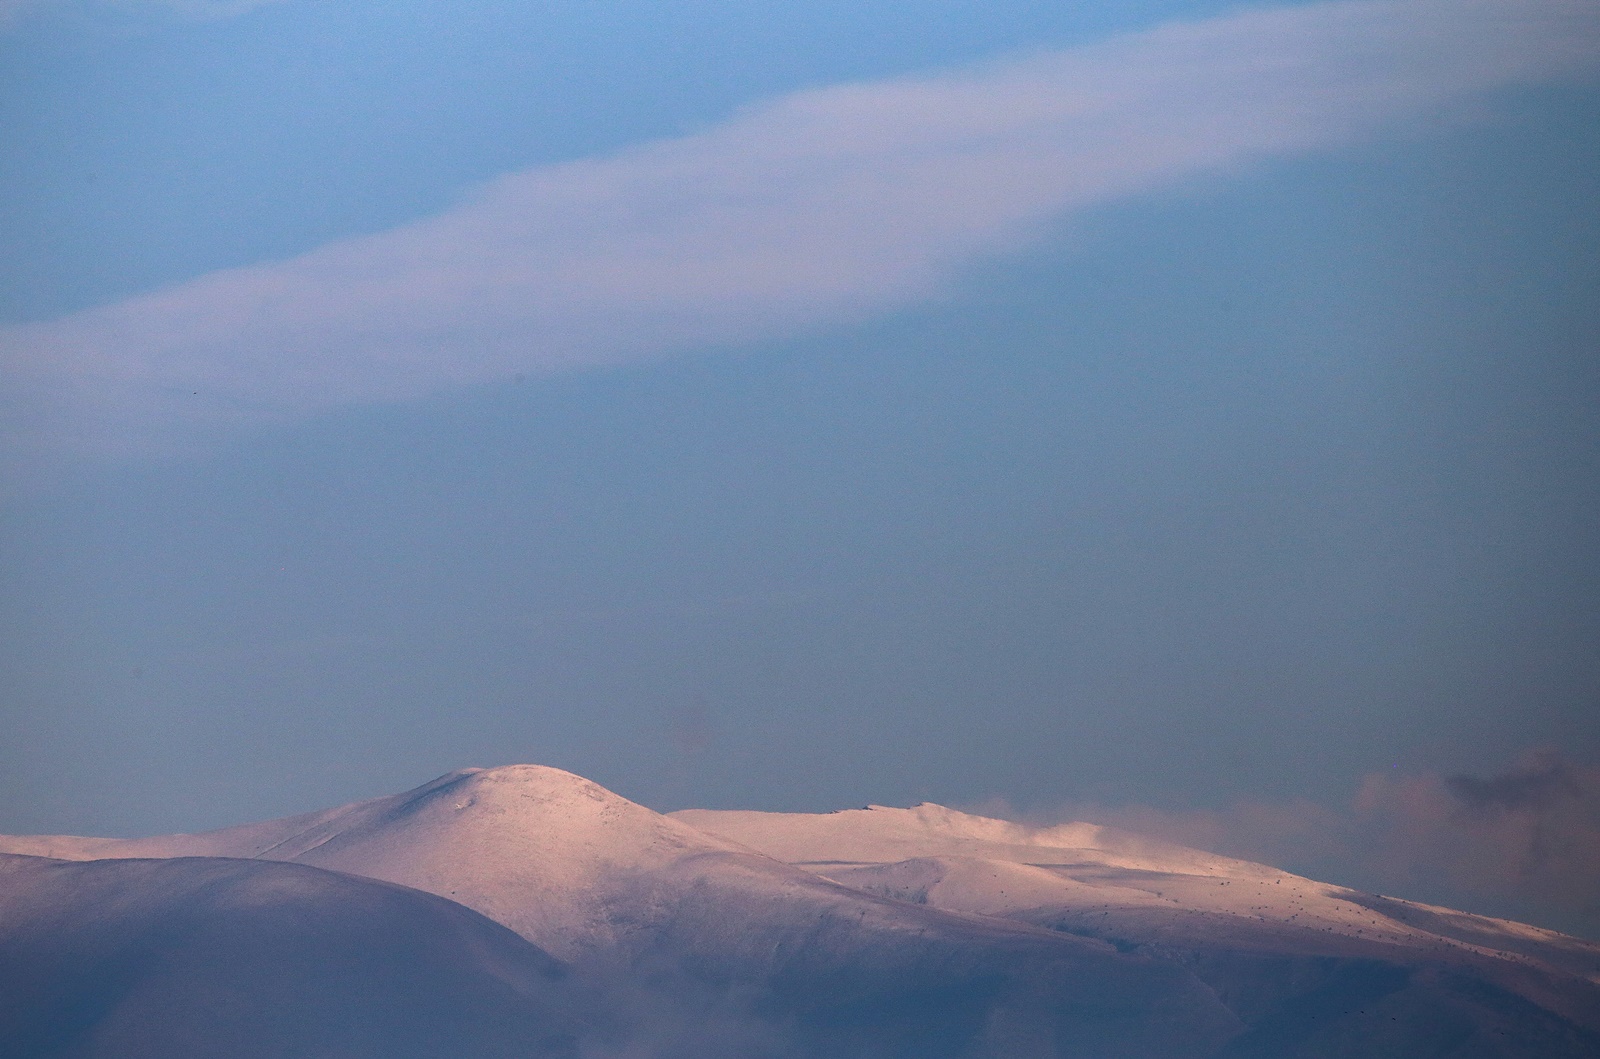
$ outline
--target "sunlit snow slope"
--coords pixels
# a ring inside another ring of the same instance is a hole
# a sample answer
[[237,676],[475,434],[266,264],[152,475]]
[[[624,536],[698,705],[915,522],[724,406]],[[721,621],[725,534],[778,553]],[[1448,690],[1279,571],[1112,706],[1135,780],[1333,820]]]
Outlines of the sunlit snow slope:
[[1363,894],[1257,864],[1150,839],[1128,832],[1080,822],[1041,828],[967,814],[931,803],[906,809],[876,806],[821,815],[689,810],[671,814],[674,819],[856,887],[952,909],[1020,918],[1047,916],[1053,911],[1095,909],[1108,915],[1172,911],[1211,914],[1235,927],[1245,923],[1272,924],[1276,937],[1300,933],[1523,954],[1600,979],[1600,946],[1536,927]]
[[1247,862],[1082,822],[1038,828],[926,804],[907,809],[874,806],[825,814],[687,810],[671,814],[675,819],[861,890],[936,907],[1000,917],[1112,941],[1125,949],[1161,946],[1189,951],[1370,958],[1468,969],[1591,1026],[1600,1026],[1600,945],[1530,926],[1351,890]]

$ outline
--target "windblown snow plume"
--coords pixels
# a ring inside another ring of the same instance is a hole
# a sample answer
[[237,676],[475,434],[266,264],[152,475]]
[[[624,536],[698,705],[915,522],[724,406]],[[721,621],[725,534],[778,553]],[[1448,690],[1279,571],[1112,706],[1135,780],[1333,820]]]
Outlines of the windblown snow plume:
[[[1040,824],[1062,818],[1085,819],[1233,856],[1289,864],[1366,887],[1397,893],[1425,893],[1459,903],[1482,903],[1586,933],[1600,932],[1600,768],[1568,759],[1553,749],[1528,751],[1505,771],[1486,777],[1430,773],[1373,773],[1362,778],[1348,806],[1332,808],[1303,800],[1278,803],[1246,800],[1218,810],[1169,810],[1143,805],[1070,804],[1038,817]],[[998,802],[989,809],[1003,816],[1017,815]]]

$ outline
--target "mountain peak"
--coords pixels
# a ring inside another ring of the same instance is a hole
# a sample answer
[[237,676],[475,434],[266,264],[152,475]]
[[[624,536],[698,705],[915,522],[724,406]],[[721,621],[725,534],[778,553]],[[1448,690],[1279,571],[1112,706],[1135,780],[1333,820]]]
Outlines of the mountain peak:
[[455,770],[407,792],[392,797],[405,809],[417,809],[454,798],[454,808],[460,811],[483,803],[506,809],[520,803],[523,808],[570,802],[576,807],[588,803],[591,809],[606,806],[648,811],[586,778],[558,768],[534,764],[515,764],[486,768],[474,767]]

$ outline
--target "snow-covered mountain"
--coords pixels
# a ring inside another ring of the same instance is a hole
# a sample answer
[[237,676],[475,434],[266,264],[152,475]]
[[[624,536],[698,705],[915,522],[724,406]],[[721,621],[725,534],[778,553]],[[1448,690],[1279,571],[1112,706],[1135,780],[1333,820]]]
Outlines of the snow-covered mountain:
[[1345,891],[1268,868],[1081,824],[1039,831],[931,806],[812,815],[689,811],[663,816],[569,773],[533,765],[452,773],[410,792],[282,820],[200,834],[131,840],[37,837],[0,839],[0,851],[66,860],[206,858],[189,864],[279,861],[416,888],[467,906],[551,953],[612,1012],[612,1035],[644,1055],[941,1056],[1084,1056],[1410,1055],[1434,1040],[1454,1041],[1442,1055],[1579,1056],[1600,1054],[1600,947],[1531,928]]
[[[509,927],[594,977],[644,981],[670,1005],[694,1007],[683,1033],[720,1032],[746,1040],[751,1019],[771,1024],[778,1039],[805,1054],[962,1054],[973,1046],[985,1054],[1052,1054],[1058,1034],[1049,1020],[1066,1019],[1064,1036],[1094,1054],[1202,1056],[1238,1031],[1238,1020],[1203,985],[1177,966],[1118,954],[1110,945],[995,919],[952,913],[863,893],[696,830],[559,769],[518,766],[489,770],[462,770],[403,794],[282,820],[199,834],[132,840],[28,838],[0,839],[0,850],[64,858],[222,857],[285,860],[412,886],[459,902]],[[1019,1032],[1048,1043],[1023,1047]]]

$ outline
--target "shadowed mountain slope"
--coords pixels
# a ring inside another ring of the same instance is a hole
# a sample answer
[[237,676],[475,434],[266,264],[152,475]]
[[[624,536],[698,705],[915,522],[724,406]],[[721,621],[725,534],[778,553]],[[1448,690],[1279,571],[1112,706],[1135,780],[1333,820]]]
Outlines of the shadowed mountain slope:
[[569,976],[558,962],[504,928],[454,903],[404,888],[295,865],[218,859],[128,860],[75,863],[0,854],[0,1052],[15,1059],[157,1059],[207,1055],[269,1059],[334,1056],[356,1059],[424,1059],[449,1054],[515,1057],[575,1057],[583,1024]]

